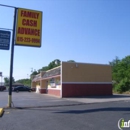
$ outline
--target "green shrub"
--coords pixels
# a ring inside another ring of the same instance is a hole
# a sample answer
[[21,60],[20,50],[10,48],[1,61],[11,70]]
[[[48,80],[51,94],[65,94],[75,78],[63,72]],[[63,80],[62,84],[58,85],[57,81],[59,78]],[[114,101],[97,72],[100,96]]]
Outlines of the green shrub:
[[122,79],[119,83],[114,86],[115,91],[119,92],[120,93],[130,90],[130,80],[127,78],[123,78],[125,79]]

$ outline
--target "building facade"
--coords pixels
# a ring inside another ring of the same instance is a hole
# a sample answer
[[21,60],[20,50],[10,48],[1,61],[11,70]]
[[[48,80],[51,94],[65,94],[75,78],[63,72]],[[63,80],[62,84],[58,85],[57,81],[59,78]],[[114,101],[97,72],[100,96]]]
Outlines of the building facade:
[[71,62],[62,62],[60,66],[47,71],[43,71],[39,74],[34,76],[32,76],[32,88],[36,90],[37,93],[45,93],[61,97],[70,97],[89,96],[108,95],[112,95],[112,76],[111,67],[110,65],[96,64],[83,63]]

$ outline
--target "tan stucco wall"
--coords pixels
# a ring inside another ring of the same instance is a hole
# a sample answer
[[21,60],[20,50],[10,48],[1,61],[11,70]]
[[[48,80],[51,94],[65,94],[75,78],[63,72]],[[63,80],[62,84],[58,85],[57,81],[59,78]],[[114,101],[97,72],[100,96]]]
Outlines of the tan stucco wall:
[[[93,64],[77,63],[62,62],[62,82],[112,82],[112,79],[111,66],[107,65]],[[78,65],[76,68],[76,64]]]
[[31,82],[31,87],[34,87],[32,88],[36,87],[36,82]]
[[40,87],[43,88],[47,88],[47,81],[45,80],[41,80],[40,83]]

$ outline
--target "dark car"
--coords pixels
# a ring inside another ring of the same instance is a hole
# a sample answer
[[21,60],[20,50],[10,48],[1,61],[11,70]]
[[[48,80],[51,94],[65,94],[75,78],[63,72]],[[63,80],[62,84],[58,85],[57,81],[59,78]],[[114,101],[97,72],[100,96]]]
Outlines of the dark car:
[[6,90],[6,87],[4,86],[0,86],[0,91],[2,91]]
[[19,92],[20,91],[26,91],[31,92],[33,90],[29,87],[25,86],[18,86],[14,88],[13,91]]
[[[25,85],[16,85],[18,86],[14,85],[16,86],[12,85],[12,90],[13,92],[14,88],[23,86]],[[9,87],[8,90],[10,89]]]

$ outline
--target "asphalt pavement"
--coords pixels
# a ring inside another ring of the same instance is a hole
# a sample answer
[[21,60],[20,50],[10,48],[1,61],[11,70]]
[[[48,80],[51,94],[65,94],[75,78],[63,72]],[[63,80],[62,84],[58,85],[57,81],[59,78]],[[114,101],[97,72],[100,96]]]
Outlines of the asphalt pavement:
[[[0,118],[0,130],[55,130],[119,130],[118,125],[118,121],[122,118],[126,121],[130,120],[130,96],[128,95],[115,95],[110,97],[106,97],[107,100],[107,101],[104,101],[105,97],[90,97],[74,98],[64,99],[58,98],[51,96],[33,93],[23,92],[19,93],[13,93],[13,101],[14,105],[15,106],[10,109],[5,109],[4,115]],[[0,92],[0,105],[4,107],[7,103],[8,92]],[[94,102],[90,102],[90,100],[94,100],[96,101]],[[99,101],[97,103],[96,100],[98,100]],[[123,128],[123,130],[125,129],[127,128]],[[78,101],[75,100],[78,99]]]
[[[22,92],[16,93],[18,92],[12,92],[12,107],[39,107],[54,106],[75,105],[79,105],[91,103],[100,103],[107,102],[124,101],[130,101],[130,95],[123,95],[115,94],[111,96],[95,96],[82,97],[64,98],[60,98],[46,94],[40,94],[33,92]],[[6,91],[2,91],[4,92],[0,92],[0,107],[4,107],[4,108],[8,106],[8,92]]]
[[[52,96],[45,94],[40,94],[33,92],[13,92],[12,95],[12,108],[29,108],[40,107],[55,106],[73,105],[79,104],[83,104],[83,103],[72,101],[68,101],[65,99],[60,98]],[[0,107],[2,107],[6,108],[8,105],[8,92],[4,91],[6,92],[0,92]]]

